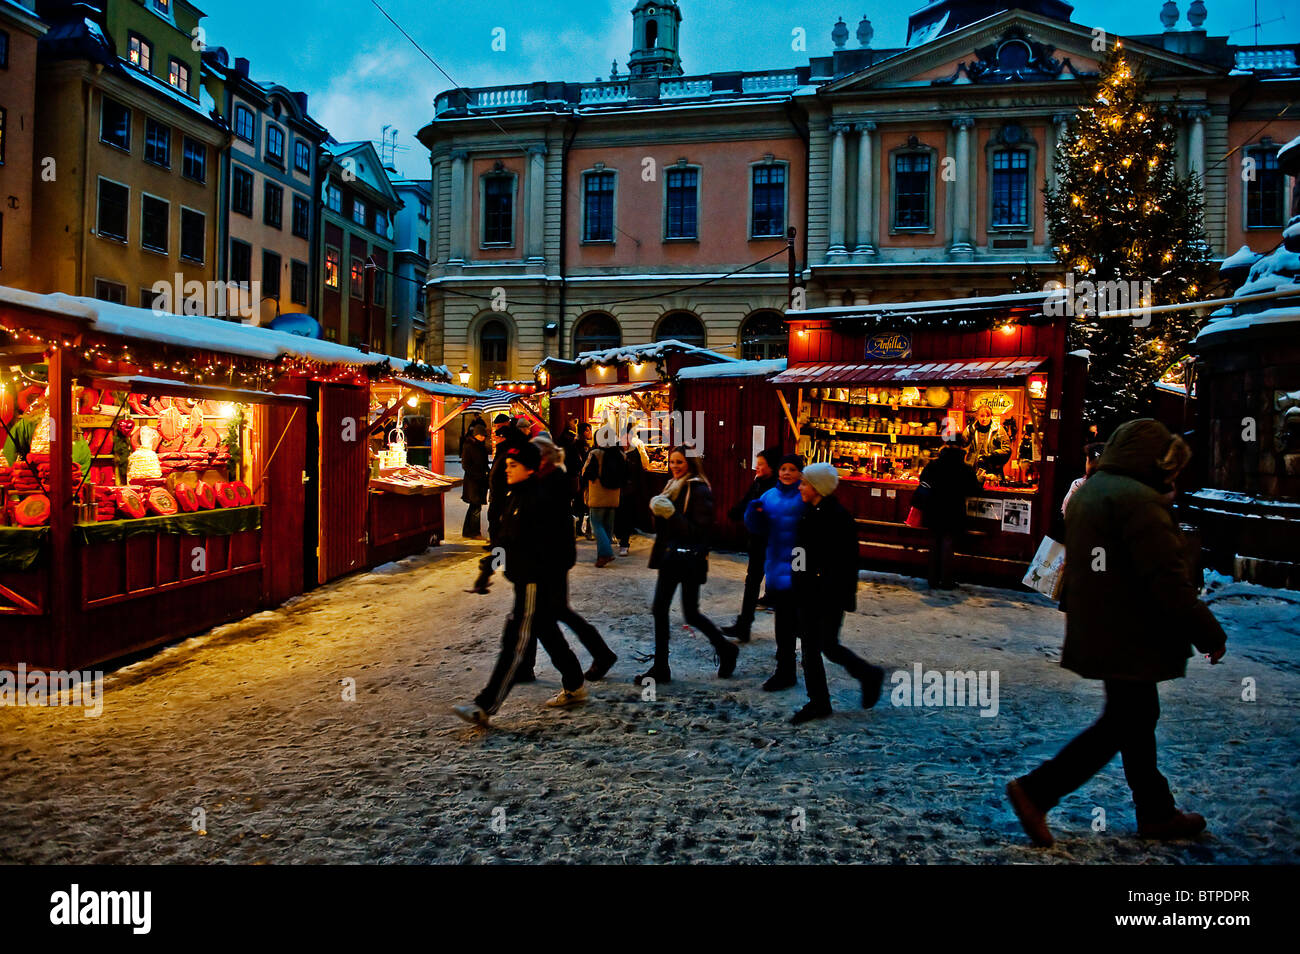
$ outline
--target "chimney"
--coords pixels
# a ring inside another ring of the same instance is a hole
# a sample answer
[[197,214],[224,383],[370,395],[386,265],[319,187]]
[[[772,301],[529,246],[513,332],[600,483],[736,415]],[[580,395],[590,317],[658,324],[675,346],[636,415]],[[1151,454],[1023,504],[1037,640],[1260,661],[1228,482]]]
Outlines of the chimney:
[[296,91],[291,94],[304,116],[308,115],[308,95],[306,92]]
[[238,56],[235,60],[235,72],[244,77],[248,77],[250,72],[250,61],[246,58]]

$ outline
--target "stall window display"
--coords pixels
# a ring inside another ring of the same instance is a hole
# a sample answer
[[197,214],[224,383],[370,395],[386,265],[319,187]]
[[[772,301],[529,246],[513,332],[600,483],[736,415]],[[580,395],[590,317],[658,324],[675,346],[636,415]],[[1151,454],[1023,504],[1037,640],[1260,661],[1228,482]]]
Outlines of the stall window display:
[[1046,383],[1032,381],[1005,387],[930,385],[854,388],[806,388],[799,395],[800,450],[812,462],[826,462],[836,466],[843,478],[918,483],[920,471],[936,457],[945,439],[956,440],[965,450],[967,460],[988,489],[1037,489]]
[[670,431],[666,424],[671,408],[669,387],[665,385],[644,391],[592,398],[592,410],[588,420],[594,431],[605,426],[612,427],[622,434],[628,422],[640,421],[636,434],[642,440],[652,472],[667,473],[667,459],[671,448]]
[[403,494],[424,494],[443,493],[460,484],[459,480],[438,473],[413,459],[421,455],[427,461],[429,450],[427,445],[413,445],[412,438],[421,430],[427,439],[429,417],[419,399],[412,406],[404,388],[375,385],[372,389],[370,416],[371,431],[370,446],[370,490]]

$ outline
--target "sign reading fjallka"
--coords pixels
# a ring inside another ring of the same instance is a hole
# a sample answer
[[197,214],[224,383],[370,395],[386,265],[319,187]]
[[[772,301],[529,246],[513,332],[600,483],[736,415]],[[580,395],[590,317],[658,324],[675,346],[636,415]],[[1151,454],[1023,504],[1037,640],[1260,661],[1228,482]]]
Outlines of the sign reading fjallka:
[[887,360],[901,360],[910,357],[912,352],[911,336],[904,333],[880,333],[868,337],[866,341],[865,354],[866,359]]

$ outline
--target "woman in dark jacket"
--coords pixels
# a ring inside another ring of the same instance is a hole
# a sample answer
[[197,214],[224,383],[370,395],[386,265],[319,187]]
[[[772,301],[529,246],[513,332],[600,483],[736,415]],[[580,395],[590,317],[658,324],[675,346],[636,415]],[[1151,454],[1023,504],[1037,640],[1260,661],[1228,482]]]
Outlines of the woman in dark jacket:
[[776,691],[796,685],[796,643],[799,634],[797,608],[792,591],[793,553],[796,541],[798,523],[806,507],[799,491],[804,460],[798,455],[789,455],[781,459],[777,474],[777,484],[748,505],[745,516],[746,527],[752,533],[767,537],[767,548],[764,568],[768,594],[775,616],[775,633],[777,648],[777,667],[775,673],[762,685],[766,691]]
[[914,493],[914,505],[922,512],[924,526],[933,532],[930,550],[928,582],[932,588],[954,589],[952,569],[954,540],[964,530],[966,519],[966,499],[980,493],[982,486],[972,467],[965,462],[963,450],[955,443],[946,443],[935,460],[929,463],[921,472],[920,481],[925,490]]
[[487,502],[489,483],[489,459],[485,426],[476,424],[471,426],[461,453],[461,458],[464,475],[462,498],[468,505],[461,535],[467,539],[481,539],[481,507]]
[[[763,580],[767,543],[766,534],[748,533],[748,558],[741,612],[734,624],[722,628],[722,633],[743,643],[749,642],[757,605],[759,590]],[[776,484],[775,466],[779,464],[780,453],[778,448],[770,448],[760,452],[757,456],[754,479],[743,498],[728,511],[728,517],[733,521],[743,524],[747,507]]]
[[1075,492],[1066,521],[1065,608],[1067,616],[1062,665],[1084,677],[1103,681],[1106,701],[1100,718],[1049,761],[1007,785],[1007,794],[1030,839],[1042,846],[1053,844],[1045,813],[1120,754],[1132,793],[1141,837],[1163,839],[1194,837],[1206,828],[1203,816],[1178,811],[1166,780],[1157,768],[1155,730],[1159,714],[1158,682],[1184,676],[1193,644],[1215,664],[1224,656],[1226,635],[1206,604],[1201,601],[1169,508],[1174,492],[1173,482],[1190,458],[1190,449],[1156,420],[1140,419],[1121,425],[1107,443],[1096,473]]
[[670,452],[668,463],[670,479],[661,495],[652,498],[650,508],[654,516],[656,536],[648,566],[659,571],[652,608],[655,627],[655,653],[653,667],[636,678],[637,685],[649,678],[660,684],[671,681],[669,665],[669,612],[673,596],[680,584],[682,594],[682,610],[687,623],[702,631],[713,646],[719,658],[719,678],[728,678],[734,671],[739,653],[738,646],[724,638],[718,628],[699,611],[699,591],[707,575],[708,534],[713,522],[713,497],[709,483],[700,470],[698,457],[688,457],[686,447],[677,447]]

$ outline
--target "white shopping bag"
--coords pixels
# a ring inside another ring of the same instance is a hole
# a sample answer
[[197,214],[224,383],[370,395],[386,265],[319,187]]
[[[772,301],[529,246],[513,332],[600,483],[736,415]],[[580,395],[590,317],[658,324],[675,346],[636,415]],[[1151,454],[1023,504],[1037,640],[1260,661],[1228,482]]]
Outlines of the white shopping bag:
[[1053,599],[1059,599],[1064,576],[1065,554],[1065,545],[1047,535],[1042,541],[1023,579],[1023,584]]

